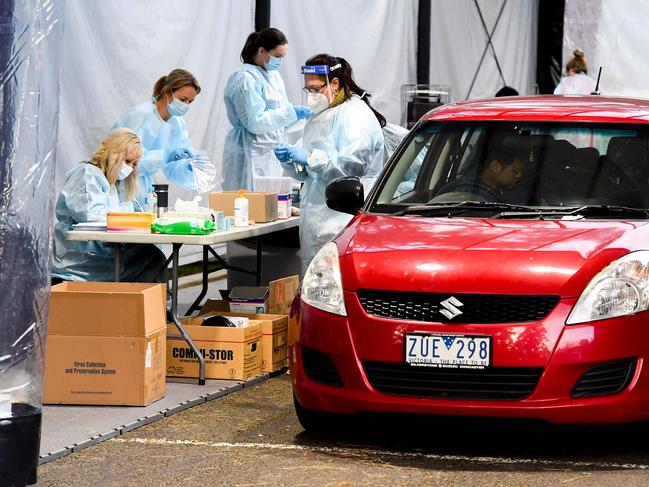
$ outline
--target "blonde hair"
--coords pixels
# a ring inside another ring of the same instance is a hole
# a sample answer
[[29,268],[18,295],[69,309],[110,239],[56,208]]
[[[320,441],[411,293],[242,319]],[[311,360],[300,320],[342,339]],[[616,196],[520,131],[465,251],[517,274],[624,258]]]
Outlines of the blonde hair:
[[582,73],[587,74],[588,70],[587,63],[584,52],[579,49],[575,49],[573,53],[573,58],[567,63],[566,68],[567,71],[573,70],[576,73]]
[[[119,174],[122,164],[131,152],[136,151],[139,153],[138,158],[141,157],[142,150],[140,141],[136,133],[129,129],[125,128],[120,128],[111,132],[102,142],[91,158],[89,162],[99,168],[105,175],[110,185],[116,185],[117,178]],[[133,170],[129,176],[121,182],[126,190],[126,201],[133,199],[137,191],[138,181],[138,170],[137,165],[134,165]]]
[[196,79],[189,71],[182,69],[174,69],[169,74],[158,79],[153,88],[153,97],[157,100],[161,97],[163,93],[168,92],[172,93],[185,86],[191,86],[195,89],[197,94],[200,93],[201,89]]

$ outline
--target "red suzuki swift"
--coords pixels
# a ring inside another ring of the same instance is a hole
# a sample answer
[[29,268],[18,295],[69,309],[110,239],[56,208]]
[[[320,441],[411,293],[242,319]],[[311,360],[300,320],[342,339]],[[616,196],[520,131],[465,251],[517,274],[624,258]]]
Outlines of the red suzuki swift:
[[627,99],[547,96],[503,98],[444,106],[427,114],[409,134],[385,168],[365,201],[361,184],[354,178],[343,178],[328,185],[327,198],[330,208],[355,215],[347,227],[317,254],[306,273],[292,309],[289,354],[297,414],[304,428],[317,427],[324,413],[391,412],[534,418],[560,423],[604,423],[649,420],[649,373],[643,364],[649,353],[649,101]]

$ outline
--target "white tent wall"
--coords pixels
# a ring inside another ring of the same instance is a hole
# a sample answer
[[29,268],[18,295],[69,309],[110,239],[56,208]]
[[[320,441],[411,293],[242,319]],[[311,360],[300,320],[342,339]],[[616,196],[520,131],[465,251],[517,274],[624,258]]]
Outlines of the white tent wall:
[[401,84],[416,83],[416,45],[418,0],[331,0],[324,2],[297,0],[271,0],[271,25],[283,31],[289,40],[289,54],[280,69],[285,81],[289,98],[295,103],[302,103],[303,78],[300,74],[300,67],[310,57],[319,53],[325,53],[345,58],[352,66],[356,83],[373,95],[370,103],[392,123],[400,123],[401,114],[400,97]]
[[649,40],[649,31],[646,26],[649,21],[649,2],[643,0],[565,0],[563,51],[563,68],[565,72],[565,64],[571,59],[575,48],[580,48],[586,55],[589,68],[589,75],[596,79],[599,67],[603,67],[600,90],[603,95],[616,95],[649,98],[649,87],[646,82],[648,69],[644,61]]
[[150,99],[154,83],[160,77],[178,66],[187,69],[197,77],[202,90],[185,116],[194,147],[206,150],[220,173],[223,142],[230,127],[223,102],[223,90],[229,74],[240,64],[239,55],[246,36],[254,30],[254,0],[221,0],[217,1],[185,0],[181,4],[174,0],[141,1],[123,0],[66,0],[65,29],[62,45],[62,67],[60,99],[60,125],[57,156],[57,191],[61,187],[65,172],[78,162],[90,157],[115,121],[130,107]]
[[[451,85],[453,101],[491,97],[505,84],[515,88],[521,94],[534,94],[536,87],[536,67],[538,0],[439,0],[432,2],[430,61],[430,84]],[[481,65],[480,61],[488,42],[488,37],[475,4],[478,3],[489,34],[493,29],[492,41],[505,81],[501,79],[492,49],[488,48]],[[477,71],[478,75],[472,88],[471,84]],[[501,10],[503,10],[497,25],[493,30]]]

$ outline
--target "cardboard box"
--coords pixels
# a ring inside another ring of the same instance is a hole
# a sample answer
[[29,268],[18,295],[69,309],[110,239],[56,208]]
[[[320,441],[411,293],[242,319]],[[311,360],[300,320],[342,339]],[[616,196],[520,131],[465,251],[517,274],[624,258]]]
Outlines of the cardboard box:
[[[245,191],[244,196],[249,200],[249,220],[260,223],[273,221],[277,219],[277,193],[263,192],[251,192]],[[239,191],[225,191],[223,192],[213,192],[209,194],[209,205],[211,209],[216,210],[223,211],[226,216],[234,216],[234,201],[239,195]]]
[[[198,317],[188,317],[181,320],[187,332],[201,352],[205,358],[206,378],[211,379],[232,379],[245,380],[261,373],[261,342],[262,332],[261,323],[257,321],[251,321],[249,326],[244,328],[201,326],[202,318]],[[178,331],[175,325],[170,324],[167,329],[169,336],[167,340],[167,376],[198,378],[199,370],[199,362],[193,351],[182,338],[177,337]]]
[[107,212],[107,231],[142,233],[151,233],[151,227],[156,217],[156,215],[152,213],[134,212]]
[[262,351],[261,372],[273,372],[279,370],[288,366],[287,344],[288,338],[288,316],[275,314],[249,314],[235,313],[227,311],[216,311],[202,310],[199,316],[204,317],[217,315],[220,316],[232,316],[243,317],[261,322],[262,331],[262,338],[261,345]]
[[295,298],[299,284],[299,277],[295,275],[269,282],[269,313],[274,314],[282,314],[289,315],[291,306],[294,298]]
[[248,286],[238,286],[231,289],[228,299],[230,311],[236,313],[256,314],[257,313],[267,313],[268,307],[269,288],[265,286],[258,287]]
[[95,282],[66,282],[52,287],[44,381],[44,404],[79,404],[145,406],[165,396],[165,369],[166,332],[165,321],[166,287],[162,284]]

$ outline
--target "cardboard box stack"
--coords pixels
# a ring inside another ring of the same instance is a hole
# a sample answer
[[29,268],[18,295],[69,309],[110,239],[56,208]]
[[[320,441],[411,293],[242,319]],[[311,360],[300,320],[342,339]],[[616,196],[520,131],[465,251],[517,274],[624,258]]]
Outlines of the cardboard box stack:
[[287,344],[288,338],[288,315],[291,303],[296,293],[299,282],[298,275],[270,282],[268,288],[268,297],[267,306],[270,313],[242,313],[235,307],[231,301],[215,300],[209,299],[202,307],[199,317],[204,317],[216,315],[223,316],[242,316],[260,322],[262,334],[261,343],[261,372],[272,372],[280,370],[288,366]]
[[98,282],[66,282],[52,287],[48,331],[44,385],[44,404],[80,404],[145,406],[165,396],[165,371],[166,325],[165,321],[166,287],[161,284]]
[[[208,326],[201,326],[203,317],[186,317],[181,320],[187,332],[201,352],[205,359],[206,379],[232,379],[245,380],[261,373],[261,340],[262,332],[261,323],[257,321],[250,321],[248,326],[243,328]],[[168,324],[167,351],[167,376],[198,378],[199,364],[197,357],[182,337],[178,336],[178,332],[174,324]]]

